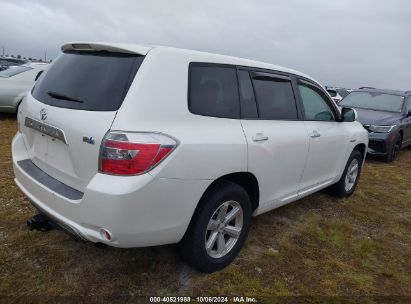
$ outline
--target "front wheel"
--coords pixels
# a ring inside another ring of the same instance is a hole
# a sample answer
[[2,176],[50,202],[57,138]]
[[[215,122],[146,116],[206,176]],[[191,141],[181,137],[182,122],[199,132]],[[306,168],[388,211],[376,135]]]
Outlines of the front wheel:
[[230,264],[238,254],[242,247],[247,236],[251,220],[251,203],[247,192],[240,186],[231,182],[223,181],[207,192],[201,200],[194,215],[187,232],[183,239],[179,245],[179,252],[184,261],[193,267],[203,272],[209,273],[223,268]]
[[391,148],[387,153],[387,155],[384,159],[388,162],[393,162],[396,158],[401,148],[402,144],[402,138],[401,134],[397,134],[395,141],[395,145],[394,143]]
[[361,173],[362,165],[362,158],[361,154],[358,150],[354,150],[351,154],[349,158],[345,168],[342,176],[336,184],[331,187],[331,194],[338,197],[348,197],[352,195],[358,183],[359,178]]

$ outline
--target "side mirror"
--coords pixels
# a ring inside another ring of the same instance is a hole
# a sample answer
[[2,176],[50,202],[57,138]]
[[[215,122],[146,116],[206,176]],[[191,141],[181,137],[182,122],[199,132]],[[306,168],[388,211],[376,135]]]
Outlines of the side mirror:
[[341,111],[341,121],[344,122],[352,122],[356,120],[357,120],[357,114],[356,110],[351,108],[345,107],[343,107]]
[[35,78],[35,80],[36,82],[44,71],[40,71]]
[[411,117],[411,109],[409,109],[407,115],[407,117]]

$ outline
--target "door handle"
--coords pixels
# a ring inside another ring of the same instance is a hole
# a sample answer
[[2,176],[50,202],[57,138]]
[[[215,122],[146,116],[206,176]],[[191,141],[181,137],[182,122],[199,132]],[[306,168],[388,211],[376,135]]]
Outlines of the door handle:
[[315,129],[312,134],[309,136],[312,138],[317,138],[321,136],[321,134],[319,134]]
[[265,141],[269,139],[270,138],[262,133],[258,133],[253,137],[252,138],[252,139],[254,142]]

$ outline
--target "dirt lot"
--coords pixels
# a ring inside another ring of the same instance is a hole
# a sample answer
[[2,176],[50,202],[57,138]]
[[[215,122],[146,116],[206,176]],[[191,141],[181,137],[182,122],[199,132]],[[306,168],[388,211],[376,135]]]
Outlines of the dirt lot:
[[16,129],[15,116],[0,114],[0,296],[47,296],[68,295],[108,296],[193,295],[246,295],[266,299],[284,296],[311,296],[315,297],[340,296],[411,296],[411,150],[402,150],[398,160],[392,164],[371,160],[367,160],[357,191],[350,199],[335,200],[324,193],[317,194],[254,219],[250,235],[242,252],[233,265],[220,272],[209,275],[198,273],[185,266],[176,255],[174,246],[167,246],[138,249],[97,248],[91,244],[78,243],[62,232],[52,231],[47,233],[31,232],[25,228],[25,220],[35,212],[25,197],[14,184],[11,160],[10,143]]

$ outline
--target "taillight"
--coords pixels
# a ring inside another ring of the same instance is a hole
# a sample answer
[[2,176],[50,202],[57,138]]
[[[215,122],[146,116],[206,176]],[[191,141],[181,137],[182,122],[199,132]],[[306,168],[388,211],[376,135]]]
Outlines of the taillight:
[[106,134],[101,145],[100,154],[99,171],[102,173],[118,175],[136,175],[146,173],[155,167],[171,153],[177,145],[177,141],[166,135],[158,133],[130,132],[114,131]]

